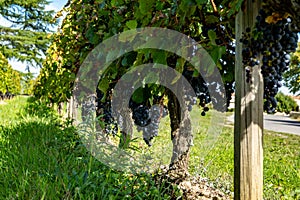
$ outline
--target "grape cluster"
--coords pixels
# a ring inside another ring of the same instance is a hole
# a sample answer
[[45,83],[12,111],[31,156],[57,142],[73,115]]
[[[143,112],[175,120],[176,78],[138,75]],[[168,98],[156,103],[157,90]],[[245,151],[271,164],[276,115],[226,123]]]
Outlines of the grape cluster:
[[[194,69],[186,66],[185,67],[182,74],[190,83],[193,89],[199,100],[199,104],[203,109],[201,113],[202,116],[205,116],[207,111],[209,110],[207,106],[206,105],[211,102],[210,94],[209,93],[207,84],[203,79],[201,76],[194,77],[193,75],[194,73]],[[185,100],[188,104],[188,110],[190,111],[192,110],[192,106],[196,104],[198,102],[197,101],[196,97],[189,96],[185,96]]]
[[[226,53],[224,53],[218,63],[215,64],[221,64],[220,74],[221,72],[223,80],[227,104],[226,109],[228,109],[230,103],[231,97],[234,92],[234,87],[233,82],[234,84],[235,54],[235,37],[234,32],[235,34],[234,27],[230,23],[210,22],[205,22],[202,27],[202,34],[205,38],[209,38],[209,31],[215,32],[216,34],[215,45],[222,46],[226,47]],[[222,111],[224,107],[222,106],[223,102],[219,104],[215,102],[219,99],[211,99],[214,105],[217,105]],[[214,96],[220,96],[220,99],[224,98],[224,95],[215,93]],[[207,83],[206,85],[203,89],[207,88]],[[220,22],[224,19],[220,18]],[[210,92],[214,89],[210,88]],[[216,109],[220,109],[217,106]],[[202,88],[201,84],[199,87]],[[202,97],[203,99],[203,94]]]
[[224,84],[226,95],[227,99],[226,106],[228,108],[230,104],[230,102],[232,98],[231,96],[234,91],[234,87],[232,82],[228,82]]
[[152,145],[151,141],[154,137],[158,135],[159,124],[161,119],[162,118],[168,115],[168,111],[166,106],[163,105],[163,97],[154,95],[153,98],[153,104],[150,108],[150,104],[148,100],[144,102],[140,103],[133,102],[132,97],[129,102],[129,107],[132,111],[132,118],[137,126],[137,130],[143,132],[143,138],[145,142],[148,146]]
[[117,134],[118,130],[118,126],[116,122],[112,116],[111,107],[111,106],[108,102],[104,104],[102,104],[99,108],[101,109],[102,107],[103,111],[103,117],[100,119],[105,122],[105,133],[108,134],[112,134],[114,137]]
[[187,104],[188,111],[192,111],[193,106],[197,104],[197,97],[195,97],[188,95],[184,95],[184,99],[186,104]]
[[[289,53],[296,51],[298,38],[297,33],[292,32],[290,28],[292,20],[291,18],[277,20],[270,23],[265,22],[273,15],[267,13],[262,9],[256,19],[257,21],[254,30],[247,28],[241,41],[244,45],[242,52],[243,56],[243,63],[246,67],[246,81],[251,83],[251,68],[257,65],[261,65],[261,72],[263,76],[264,86],[264,97],[265,101],[264,106],[264,110],[269,113],[275,113],[277,104],[275,96],[282,85],[280,81],[282,80],[282,74],[288,69],[290,61],[290,57]],[[259,62],[259,55],[262,54],[262,63]],[[257,35],[257,38],[251,37],[253,35]]]
[[162,118],[168,115],[168,111],[166,107],[165,106],[156,104],[156,105],[151,106],[150,110],[149,108],[150,123],[149,123],[145,126],[138,126],[137,129],[138,131],[142,131],[143,133],[143,138],[147,145],[150,146],[152,145],[151,140],[158,135],[159,124],[161,119]]
[[97,94],[96,102],[97,104],[97,116],[99,116],[101,121],[104,122],[105,126],[105,130],[104,130],[106,134],[110,134],[114,136],[117,134],[118,130],[118,126],[112,115],[111,102],[110,100],[103,102],[101,101],[104,96],[103,92],[97,88],[96,92]]
[[[144,102],[140,103],[135,103],[131,97],[129,103],[129,107],[132,113],[132,119],[137,126],[137,130],[143,132],[143,138],[147,145],[151,147],[151,141],[154,137],[158,135],[159,124],[162,117],[164,117],[168,115],[167,107],[162,104],[162,97],[158,97],[154,96],[153,101],[154,105],[150,107],[150,104],[148,100]],[[117,134],[118,130],[122,125],[122,117],[118,119],[120,127],[112,115],[111,95],[111,91],[106,95],[106,99],[103,103],[104,93],[97,88],[96,92],[97,94],[96,103],[97,101],[97,116],[99,116],[101,121],[105,124],[105,134],[111,134],[114,136]],[[128,91],[123,91],[127,93]]]
[[143,104],[138,104],[131,100],[130,99],[129,106],[132,111],[132,119],[133,119],[135,124],[142,127],[146,126],[150,123],[151,119],[150,115],[149,108],[147,105]]

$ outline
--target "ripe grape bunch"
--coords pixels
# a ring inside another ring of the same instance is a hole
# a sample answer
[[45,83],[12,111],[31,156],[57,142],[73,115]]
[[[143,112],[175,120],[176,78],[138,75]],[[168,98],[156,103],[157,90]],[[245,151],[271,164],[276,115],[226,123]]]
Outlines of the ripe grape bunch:
[[[242,51],[243,57],[243,63],[246,67],[246,82],[251,83],[251,68],[258,65],[261,65],[261,72],[263,76],[264,86],[264,97],[265,101],[263,109],[269,113],[275,113],[277,104],[275,96],[282,85],[281,82],[283,73],[288,69],[290,62],[290,53],[295,51],[297,47],[298,36],[296,32],[291,31],[292,19],[288,17],[280,20],[272,20],[272,15],[261,10],[256,18],[256,24],[253,30],[249,28],[246,29],[246,33],[243,33],[243,37],[241,40],[244,46]],[[262,61],[260,64],[259,55],[262,55]]]
[[154,100],[154,105],[150,107],[145,102],[140,104],[135,103],[132,99],[130,100],[129,105],[132,111],[132,118],[137,126],[137,130],[143,132],[143,138],[145,142],[148,146],[152,145],[151,141],[154,137],[158,135],[159,124],[161,119],[162,118],[168,115],[168,111],[166,107],[162,104],[158,103],[162,99],[160,98],[155,97]]
[[193,76],[195,70],[186,66],[185,67],[183,71],[183,75],[189,82],[194,90],[194,91],[197,96],[197,98],[195,97],[189,96],[188,95],[184,96],[185,101],[187,104],[189,112],[190,111],[192,111],[192,106],[196,104],[197,103],[197,99],[198,97],[199,101],[199,107],[200,105],[203,109],[201,113],[202,116],[205,116],[207,111],[210,109],[207,106],[207,104],[211,102],[211,100],[207,84],[200,75],[196,77]]
[[105,102],[103,102],[101,101],[104,96],[103,92],[101,91],[97,88],[96,92],[97,94],[96,102],[97,104],[97,116],[99,116],[101,122],[104,122],[105,126],[104,132],[109,135],[110,134],[114,136],[117,134],[118,130],[117,122],[114,119],[112,115],[111,102],[110,100]]
[[[161,97],[154,97],[154,102],[153,100],[154,105],[150,107],[149,100],[141,103],[135,103],[131,97],[129,103],[129,108],[131,109],[133,122],[137,125],[137,130],[143,132],[143,138],[145,142],[148,146],[152,146],[151,141],[154,137],[158,135],[159,124],[161,119],[162,118],[168,115],[168,111],[166,107],[161,102]],[[99,116],[100,121],[104,123],[104,133],[110,135],[116,136],[118,132],[119,127],[117,121],[122,124],[122,118],[114,119],[112,115],[111,94],[109,93],[106,97],[106,102],[101,101],[105,95],[97,88],[96,93],[97,91],[97,116]],[[127,94],[128,91],[124,90],[124,94]]]
[[[151,140],[158,135],[159,126],[160,120],[168,115],[168,108],[164,105],[163,98],[165,94],[161,96],[152,95],[153,101],[151,106],[148,98],[143,103],[135,103],[131,96],[128,106],[131,110],[132,114],[132,119],[135,125],[137,125],[137,129],[139,132],[142,131],[144,140],[147,145],[150,146],[152,145]],[[184,95],[184,101],[188,111],[192,111],[193,106],[197,104],[197,97],[199,100],[199,104],[203,109],[201,113],[202,116],[205,116],[209,109],[206,105],[212,101],[209,94],[207,85],[201,76],[195,77],[188,77],[193,74],[186,69],[183,73],[184,75],[191,84],[197,96]],[[106,134],[115,136],[118,132],[119,127],[118,126],[117,120],[113,118],[112,114],[111,95],[111,90],[106,96],[106,100],[102,101],[104,96],[103,92],[98,89],[96,90],[97,96],[97,116],[99,117],[100,121],[104,122],[105,132]],[[127,93],[129,92],[125,90],[121,92]]]

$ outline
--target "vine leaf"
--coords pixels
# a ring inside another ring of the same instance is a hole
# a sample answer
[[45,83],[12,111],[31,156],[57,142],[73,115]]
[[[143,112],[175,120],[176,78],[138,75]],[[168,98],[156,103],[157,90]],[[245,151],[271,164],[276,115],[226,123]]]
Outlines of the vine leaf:
[[167,55],[166,57],[166,52],[161,51],[157,50],[155,51],[153,51],[152,54],[153,62],[155,63],[159,63],[165,65],[167,65],[167,59],[166,61]]
[[153,0],[139,0],[139,8],[141,13],[144,14],[148,14],[146,13],[151,12],[152,9],[151,9],[155,1]]
[[175,67],[176,71],[178,71],[180,73],[182,73],[184,68],[185,60],[184,58],[178,58],[176,64],[176,69]]
[[196,0],[197,4],[206,4],[207,2],[207,0]]
[[130,20],[126,22],[126,25],[129,29],[133,29],[137,28],[137,21],[135,20]]
[[119,34],[119,38],[118,38],[120,42],[132,42],[136,36],[136,31],[132,32],[133,31],[127,31],[123,32],[120,36]]
[[105,94],[109,87],[109,80],[106,78],[102,78],[100,81],[98,86],[99,90],[100,90]]
[[231,1],[229,5],[230,8],[232,8],[228,10],[227,17],[231,17],[233,15],[237,12],[238,12],[241,7],[243,2],[245,1],[241,0],[234,0],[236,1]]
[[136,90],[135,91],[132,96],[133,101],[137,103],[142,103],[144,100],[144,94],[143,94],[144,92],[142,87],[141,87]]
[[93,28],[91,27],[87,30],[86,35],[86,37],[89,41],[91,44],[98,44],[99,42],[99,38],[97,34],[95,33]]
[[219,18],[213,15],[208,15],[208,17],[207,15],[205,19],[208,24],[214,24],[219,22],[220,21]]
[[223,46],[219,46],[215,45],[210,52],[210,54],[214,62],[216,63],[221,59],[222,55],[226,52],[226,48]]
[[216,31],[210,30],[208,32],[208,36],[210,40],[213,45],[216,45],[215,41],[217,37],[216,33],[214,32]]

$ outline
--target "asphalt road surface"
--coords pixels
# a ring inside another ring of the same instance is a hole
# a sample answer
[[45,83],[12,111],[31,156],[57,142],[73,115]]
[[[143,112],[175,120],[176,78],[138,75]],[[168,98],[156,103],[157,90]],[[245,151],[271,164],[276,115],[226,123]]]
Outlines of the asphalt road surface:
[[[273,131],[277,132],[288,133],[298,135],[300,136],[300,121],[298,121],[294,119],[289,118],[288,116],[274,115],[264,114],[264,129]],[[227,118],[229,122],[234,122],[234,116],[232,115]]]

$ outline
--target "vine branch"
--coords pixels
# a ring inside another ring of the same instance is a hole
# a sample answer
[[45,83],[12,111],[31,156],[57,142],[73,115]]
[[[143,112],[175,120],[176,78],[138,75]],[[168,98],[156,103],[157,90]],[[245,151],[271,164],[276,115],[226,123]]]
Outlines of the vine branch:
[[214,1],[215,0],[210,0],[211,3],[213,8],[214,13],[218,13],[217,7]]

